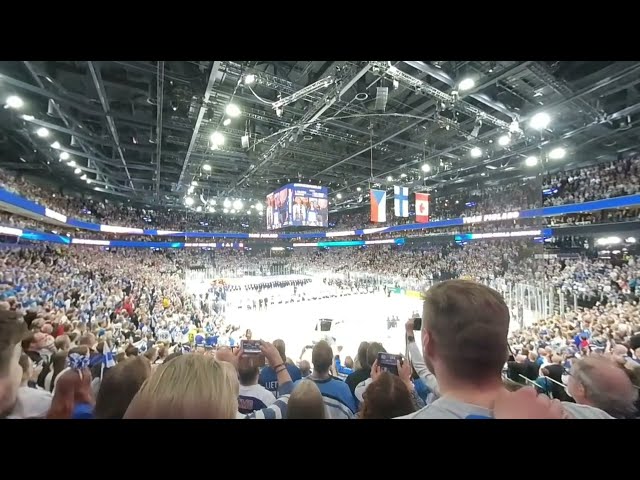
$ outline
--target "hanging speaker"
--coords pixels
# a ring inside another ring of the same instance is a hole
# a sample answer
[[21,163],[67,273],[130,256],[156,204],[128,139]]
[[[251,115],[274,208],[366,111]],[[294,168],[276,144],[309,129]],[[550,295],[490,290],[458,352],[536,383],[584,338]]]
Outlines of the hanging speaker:
[[71,137],[70,146],[76,147],[77,145],[78,147],[78,142],[75,137],[75,136],[72,135]]
[[375,110],[385,112],[388,99],[388,87],[377,87],[377,90],[375,104]]

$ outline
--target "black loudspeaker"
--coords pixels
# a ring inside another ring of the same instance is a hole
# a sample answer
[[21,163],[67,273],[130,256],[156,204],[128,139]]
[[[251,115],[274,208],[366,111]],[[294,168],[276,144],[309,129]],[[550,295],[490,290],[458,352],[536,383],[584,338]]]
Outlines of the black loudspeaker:
[[333,320],[329,319],[321,319],[316,326],[315,330],[318,331],[318,326],[320,327],[320,331],[323,332],[330,332],[331,330]]

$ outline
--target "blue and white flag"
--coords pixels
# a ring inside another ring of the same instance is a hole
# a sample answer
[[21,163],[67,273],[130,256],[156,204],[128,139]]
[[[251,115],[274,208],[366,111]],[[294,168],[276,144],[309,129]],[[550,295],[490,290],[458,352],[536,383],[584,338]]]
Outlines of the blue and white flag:
[[104,365],[106,369],[114,367],[116,365],[115,358],[111,349],[108,343],[109,342],[105,342],[103,348],[104,361]]
[[409,217],[409,191],[408,187],[394,186],[394,215],[397,217]]

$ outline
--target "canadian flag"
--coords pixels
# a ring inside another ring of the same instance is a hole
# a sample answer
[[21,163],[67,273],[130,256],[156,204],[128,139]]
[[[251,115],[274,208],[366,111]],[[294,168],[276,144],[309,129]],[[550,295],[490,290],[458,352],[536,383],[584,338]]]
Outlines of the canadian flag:
[[426,193],[415,193],[415,200],[416,222],[419,223],[425,223],[429,222],[429,212],[430,194]]

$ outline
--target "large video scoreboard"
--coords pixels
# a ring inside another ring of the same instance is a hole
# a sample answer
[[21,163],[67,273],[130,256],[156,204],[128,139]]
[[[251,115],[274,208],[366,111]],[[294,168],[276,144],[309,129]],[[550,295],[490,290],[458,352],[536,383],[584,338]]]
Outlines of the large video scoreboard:
[[268,230],[294,226],[313,227],[328,227],[328,187],[294,183],[286,185],[266,196],[266,221]]

